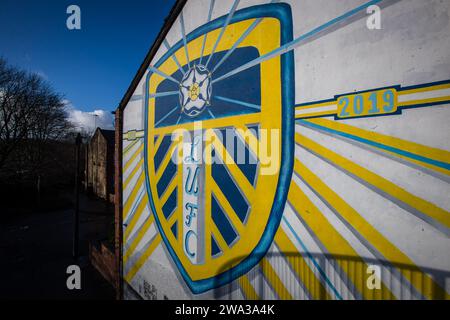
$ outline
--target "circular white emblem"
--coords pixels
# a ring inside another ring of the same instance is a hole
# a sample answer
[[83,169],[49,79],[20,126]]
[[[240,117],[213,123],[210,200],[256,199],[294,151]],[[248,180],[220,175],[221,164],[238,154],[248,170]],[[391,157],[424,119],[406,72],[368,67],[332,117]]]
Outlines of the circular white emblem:
[[212,90],[211,83],[211,76],[208,70],[202,65],[194,65],[184,76],[181,82],[179,95],[181,107],[183,112],[190,117],[194,117],[202,113],[210,103],[210,99]]

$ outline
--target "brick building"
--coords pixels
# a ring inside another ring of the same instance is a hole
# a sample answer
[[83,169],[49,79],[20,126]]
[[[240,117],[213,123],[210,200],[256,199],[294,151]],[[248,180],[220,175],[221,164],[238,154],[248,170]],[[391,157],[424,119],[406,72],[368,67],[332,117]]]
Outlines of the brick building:
[[99,197],[108,200],[113,199],[112,196],[114,193],[114,130],[106,130],[97,128],[87,146],[85,169],[85,188]]

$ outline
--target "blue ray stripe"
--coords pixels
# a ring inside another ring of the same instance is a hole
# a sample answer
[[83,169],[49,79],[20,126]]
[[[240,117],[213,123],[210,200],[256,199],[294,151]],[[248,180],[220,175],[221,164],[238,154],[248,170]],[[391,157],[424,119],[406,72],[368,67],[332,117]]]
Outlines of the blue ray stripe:
[[372,141],[350,134],[338,131],[302,120],[297,120],[296,122],[309,127],[339,135],[350,139],[382,149],[394,153],[410,158],[415,160],[433,165],[450,171],[450,164],[436,160],[428,158],[406,151],[393,147],[388,146],[377,142]]
[[[202,46],[201,55],[199,60],[199,64],[201,64],[203,58],[204,50],[206,42],[207,36],[209,34],[205,33]],[[207,24],[208,23],[211,21],[212,13],[215,2],[215,0],[211,0],[210,5],[208,16]]]
[[183,40],[185,52],[187,60],[188,67],[190,70],[190,61],[187,46],[186,36],[185,32],[185,28],[183,12],[181,12],[180,15],[180,21],[182,33]]
[[179,93],[179,91],[169,91],[165,92],[160,92],[153,94],[148,95],[149,99],[152,98],[168,96],[174,95],[178,95]]
[[212,83],[218,82],[231,76],[242,71],[252,67],[264,61],[285,53],[296,48],[298,46],[303,42],[323,31],[345,20],[372,5],[379,3],[384,0],[372,0],[364,4],[353,9],[342,15],[337,17],[322,25],[306,33],[268,53],[241,66],[213,80]]
[[178,81],[169,75],[168,75],[156,68],[150,65],[148,69],[152,72],[157,74],[167,79],[176,83],[177,84],[179,84],[179,81]]
[[218,37],[215,43],[211,53],[205,65],[205,67],[207,67],[216,50],[219,43],[230,21],[233,16],[236,9],[240,1],[241,0],[235,0],[231,9]]
[[[263,19],[264,18],[258,18],[251,24],[241,36],[227,52],[222,58],[214,67],[210,73],[214,73],[217,68],[230,56],[241,42],[246,39],[246,38],[257,26]],[[269,2],[271,3],[275,3],[279,1],[280,0],[273,0]]]
[[215,96],[213,97],[223,101],[232,103],[240,105],[254,109],[260,110],[261,108],[260,106],[255,104],[249,103],[242,101],[228,98],[221,96]]
[[172,110],[163,117],[156,123],[155,122],[155,127],[157,126],[173,113],[175,111],[179,109],[178,105],[177,107],[176,105]]
[[[173,56],[171,56],[174,61],[184,76],[185,74],[185,72],[183,68],[180,64],[178,60],[175,55],[175,54],[175,53],[171,55]],[[170,45],[169,45],[167,40],[165,39],[164,38],[164,42],[163,42],[168,52],[169,50],[170,52],[171,48]]]
[[338,299],[342,301],[342,297],[326,275],[325,273],[320,267],[315,259],[310,253],[298,235],[285,217],[284,214],[282,218],[286,224],[307,255],[308,257],[317,269],[320,275],[325,281],[335,294]]

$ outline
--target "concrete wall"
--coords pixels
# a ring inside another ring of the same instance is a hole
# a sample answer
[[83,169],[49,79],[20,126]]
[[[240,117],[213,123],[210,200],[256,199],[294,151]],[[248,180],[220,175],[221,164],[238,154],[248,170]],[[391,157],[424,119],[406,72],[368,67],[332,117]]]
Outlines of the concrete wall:
[[[188,0],[123,112],[123,274],[130,297],[181,299],[442,299],[450,297],[450,245],[450,187],[450,108],[450,2],[434,0],[365,1],[361,0],[294,0],[290,1],[228,0]],[[239,163],[230,141],[235,141],[245,152],[247,163]],[[378,10],[370,4],[379,5],[381,26],[375,29]],[[177,128],[185,130],[178,138],[173,135]]]

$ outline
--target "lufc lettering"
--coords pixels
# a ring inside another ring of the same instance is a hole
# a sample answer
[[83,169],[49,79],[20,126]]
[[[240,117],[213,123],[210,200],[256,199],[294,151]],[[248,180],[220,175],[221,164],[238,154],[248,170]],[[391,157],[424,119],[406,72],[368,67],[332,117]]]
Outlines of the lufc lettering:
[[178,315],[199,315],[205,318],[209,312],[214,313],[218,312],[221,315],[274,315],[274,305],[252,305],[248,304],[242,305],[225,305],[221,304],[218,310],[211,308],[213,307],[189,306],[183,304],[182,306],[176,307],[175,314]]

